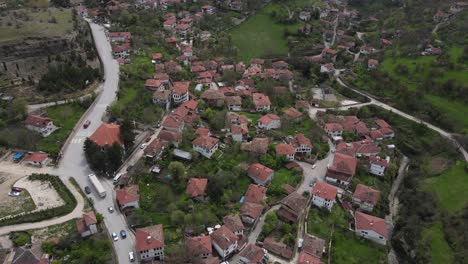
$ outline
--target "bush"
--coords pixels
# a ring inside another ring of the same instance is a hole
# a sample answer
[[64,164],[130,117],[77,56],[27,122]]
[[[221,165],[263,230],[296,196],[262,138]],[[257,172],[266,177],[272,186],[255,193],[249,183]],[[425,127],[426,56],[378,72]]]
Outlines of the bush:
[[12,240],[13,244],[17,247],[26,245],[31,243],[31,237],[29,233],[25,232],[11,232],[9,238]]
[[36,180],[41,181],[45,181],[49,182],[59,195],[64,201],[64,205],[58,207],[32,212],[33,213],[22,214],[0,220],[0,226],[6,226],[16,224],[37,222],[60,216],[65,215],[71,212],[76,207],[77,203],[76,199],[70,191],[58,176],[54,176],[47,174],[34,174],[28,177],[28,179],[34,181]]

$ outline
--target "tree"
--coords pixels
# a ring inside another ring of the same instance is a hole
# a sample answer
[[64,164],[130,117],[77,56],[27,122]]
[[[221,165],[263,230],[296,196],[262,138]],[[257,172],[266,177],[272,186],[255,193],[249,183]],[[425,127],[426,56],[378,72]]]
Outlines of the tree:
[[171,223],[175,226],[179,226],[184,223],[184,217],[185,213],[180,210],[176,210],[171,213]]
[[26,104],[27,104],[25,100],[20,98],[16,98],[18,99],[15,99],[8,105],[6,113],[8,122],[11,123],[16,122],[22,120],[26,117]]
[[100,223],[104,220],[104,216],[100,213],[96,213],[96,218],[98,225]]
[[183,179],[184,179],[185,169],[185,167],[183,163],[176,161],[169,163],[168,169],[170,173],[174,178],[175,180],[179,182]]
[[264,224],[263,231],[266,236],[270,234],[276,227],[278,223],[278,218],[275,212],[269,212],[265,217],[265,222]]
[[121,124],[120,127],[120,136],[123,142],[126,149],[126,150],[130,149],[133,146],[135,138],[135,133],[133,130],[134,127],[131,121],[127,119],[124,119]]
[[110,174],[112,174],[122,165],[123,159],[123,150],[121,146],[117,142],[113,142],[115,143],[110,147],[106,147],[105,150],[107,164],[106,168],[106,172]]
[[97,172],[100,173],[104,172],[106,168],[106,161],[105,163],[106,158],[105,155],[99,146],[94,142],[88,138],[87,138],[84,143],[84,150],[85,156],[92,170]]

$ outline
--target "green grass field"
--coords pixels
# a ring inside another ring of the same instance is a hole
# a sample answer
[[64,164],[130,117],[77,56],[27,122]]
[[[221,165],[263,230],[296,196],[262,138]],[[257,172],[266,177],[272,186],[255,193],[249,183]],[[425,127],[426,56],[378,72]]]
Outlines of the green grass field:
[[301,179],[301,175],[299,174],[295,171],[294,170],[280,169],[274,173],[274,176],[270,186],[273,188],[280,188],[284,184],[289,184],[294,187],[298,184]]
[[61,144],[63,144],[66,140],[76,124],[86,110],[85,108],[76,103],[69,104],[61,105],[47,108],[47,114],[53,121],[55,125],[60,127],[60,128],[47,137],[40,140],[37,147],[40,150],[49,153],[58,153],[60,149]]
[[436,193],[439,202],[439,206],[451,213],[455,213],[461,209],[466,205],[468,201],[468,197],[466,193],[468,189],[468,173],[465,169],[468,164],[467,162],[458,161],[454,166],[439,176],[427,179],[425,188]]
[[276,9],[280,9],[281,6],[274,4],[270,4],[258,13],[234,29],[230,32],[234,44],[238,49],[238,59],[245,61],[249,61],[251,58],[260,57],[269,54],[286,54],[288,51],[287,41],[284,36],[285,29],[287,29],[293,32],[297,30],[300,24],[283,25],[278,24],[268,15]]
[[333,238],[333,243],[331,255],[331,263],[338,264],[347,264],[354,263],[358,264],[365,263],[387,263],[387,255],[386,248],[378,245],[370,241],[360,238],[359,238],[350,232],[335,232]]
[[[24,10],[15,10],[16,18],[11,11],[5,16],[0,19],[2,25],[0,28],[0,42],[8,42],[17,41],[29,37],[41,37],[62,36],[71,32],[73,28],[72,16],[71,9],[64,9],[60,10],[55,8],[51,8],[38,11]],[[56,23],[50,22],[55,17]]]
[[443,234],[442,225],[440,222],[437,222],[429,228],[424,230],[422,235],[422,239],[428,242],[431,246],[431,253],[432,263],[453,263],[453,254],[452,250],[445,239]]

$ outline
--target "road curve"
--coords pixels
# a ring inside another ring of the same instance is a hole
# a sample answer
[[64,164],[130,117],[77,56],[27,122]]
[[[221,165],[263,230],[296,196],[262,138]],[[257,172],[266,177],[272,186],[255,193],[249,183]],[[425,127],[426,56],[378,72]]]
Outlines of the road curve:
[[22,231],[26,230],[44,228],[49,226],[63,223],[69,221],[73,219],[82,217],[84,206],[84,200],[82,196],[76,189],[76,187],[67,180],[63,181],[66,186],[71,192],[77,201],[77,205],[72,212],[66,215],[46,220],[40,222],[30,223],[26,223],[15,225],[0,227],[0,235],[4,235],[9,233],[13,231]]
[[468,153],[452,135],[452,134],[436,126],[422,120],[418,118],[401,111],[393,107],[379,101],[367,93],[366,93],[354,88],[342,81],[340,77],[337,77],[337,80],[340,85],[346,88],[350,89],[359,94],[365,96],[371,100],[370,104],[373,104],[390,111],[415,122],[421,123],[425,125],[432,130],[438,133],[442,136],[450,140],[458,149],[462,154],[465,160],[468,161]]

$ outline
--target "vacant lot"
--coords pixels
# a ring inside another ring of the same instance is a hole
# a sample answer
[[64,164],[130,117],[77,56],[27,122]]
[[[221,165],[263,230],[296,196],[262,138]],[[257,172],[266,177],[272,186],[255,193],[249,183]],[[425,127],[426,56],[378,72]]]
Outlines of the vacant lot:
[[453,263],[453,252],[446,240],[445,240],[441,222],[436,222],[429,228],[424,230],[422,235],[422,239],[430,244],[431,248],[431,255],[432,263]]
[[47,114],[49,118],[51,118],[56,126],[60,127],[60,128],[47,137],[42,139],[38,142],[37,149],[49,153],[58,153],[61,146],[66,140],[78,121],[86,110],[85,107],[77,103],[68,104],[50,107],[46,109]]
[[442,208],[452,213],[456,212],[463,208],[467,204],[468,200],[466,193],[466,190],[468,190],[468,174],[465,169],[468,165],[468,163],[460,161],[451,168],[439,176],[431,178],[426,181],[426,188],[431,191],[435,192],[437,196],[439,204]]
[[37,11],[29,9],[22,9],[9,12],[6,13],[7,15],[0,18],[0,42],[8,42],[17,41],[29,37],[43,37],[62,36],[71,32],[73,28],[71,9],[65,9],[49,8],[47,9],[41,9]]
[[231,31],[231,33],[234,44],[238,49],[238,58],[245,61],[249,61],[251,58],[260,57],[269,54],[286,54],[288,51],[287,41],[284,35],[285,30],[296,31],[298,30],[299,24],[284,25],[275,23],[275,21],[270,17],[270,13],[282,7],[276,4],[270,4],[258,13]]

